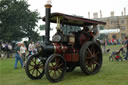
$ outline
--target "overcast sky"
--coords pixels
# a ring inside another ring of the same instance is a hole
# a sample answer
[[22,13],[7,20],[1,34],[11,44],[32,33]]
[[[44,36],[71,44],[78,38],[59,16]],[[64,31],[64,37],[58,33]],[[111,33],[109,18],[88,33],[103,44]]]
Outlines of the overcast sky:
[[[110,12],[113,11],[114,11],[115,16],[121,16],[121,12],[125,9],[123,8],[126,8],[126,13],[128,16],[128,0],[52,0],[52,7],[51,11],[54,12],[58,12],[72,15],[73,14],[85,17],[86,18],[88,18],[88,12],[90,12],[90,17],[93,18],[93,14],[94,12],[98,12],[98,17],[99,15],[100,9],[102,12],[102,17],[108,17],[110,16]],[[30,9],[33,10],[38,10],[38,11],[42,17],[45,16],[45,9],[44,5],[45,5],[47,0],[28,0],[28,4],[30,4]],[[41,21],[39,21],[39,25],[41,24],[45,24]],[[40,32],[42,36],[45,33],[41,31],[42,32]]]
[[[51,12],[59,12],[69,14],[73,14],[83,16],[87,18],[88,16],[88,12],[90,12],[91,19],[92,17],[93,19],[93,14],[94,12],[98,12],[99,13],[101,9],[102,13],[103,18],[104,17],[108,17],[110,16],[110,12],[112,11],[116,12],[115,13],[114,12],[115,16],[120,16],[122,11],[123,11],[125,6],[126,10],[126,14],[128,15],[128,0],[52,0],[52,6],[53,6],[51,10],[53,11]],[[46,15],[45,14],[45,10],[44,6],[47,0],[28,0],[28,2],[30,5],[30,9],[33,10],[37,9],[41,15],[42,16]]]

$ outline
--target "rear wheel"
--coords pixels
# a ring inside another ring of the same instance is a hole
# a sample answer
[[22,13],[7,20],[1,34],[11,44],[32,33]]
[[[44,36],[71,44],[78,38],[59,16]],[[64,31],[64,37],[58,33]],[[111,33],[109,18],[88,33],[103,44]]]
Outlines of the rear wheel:
[[98,44],[91,41],[87,42],[82,46],[82,47],[80,51],[80,65],[81,69],[84,73],[89,75],[90,74],[94,74],[98,72],[99,72],[100,69],[102,65],[102,52],[100,46]]
[[47,60],[45,66],[45,72],[47,79],[51,82],[57,82],[63,79],[64,75],[64,74],[66,71],[66,62],[65,62],[63,57],[61,55],[57,54],[54,54],[50,56]]
[[39,59],[39,55],[36,54],[34,55],[29,56],[29,57],[26,63],[25,68],[26,73],[28,77],[34,80],[35,79],[41,79],[43,77],[44,73],[44,63]]

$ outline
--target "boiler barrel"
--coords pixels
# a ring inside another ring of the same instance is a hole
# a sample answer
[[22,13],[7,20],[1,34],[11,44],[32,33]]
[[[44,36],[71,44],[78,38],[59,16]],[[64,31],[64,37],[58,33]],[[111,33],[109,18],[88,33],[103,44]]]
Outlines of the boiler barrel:
[[61,54],[67,51],[68,50],[67,46],[66,46],[62,44],[56,43],[53,43],[49,44],[48,45],[46,44],[41,45],[41,46],[38,50],[39,54],[43,56],[41,57],[46,57],[50,56],[50,55],[55,53],[60,54]]

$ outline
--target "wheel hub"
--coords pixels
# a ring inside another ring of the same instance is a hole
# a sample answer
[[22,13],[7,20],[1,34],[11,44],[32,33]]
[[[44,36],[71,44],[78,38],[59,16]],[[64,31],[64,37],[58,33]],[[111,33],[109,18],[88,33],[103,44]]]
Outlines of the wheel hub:
[[96,60],[96,56],[92,56],[92,59],[93,61]]
[[34,68],[35,69],[39,69],[39,65],[35,65]]

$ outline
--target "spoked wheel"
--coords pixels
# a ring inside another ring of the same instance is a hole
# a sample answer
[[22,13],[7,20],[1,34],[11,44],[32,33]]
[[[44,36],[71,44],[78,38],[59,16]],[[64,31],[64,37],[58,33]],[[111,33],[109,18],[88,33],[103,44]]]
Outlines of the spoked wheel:
[[29,57],[26,63],[25,70],[28,77],[34,80],[35,79],[41,79],[43,77],[44,73],[44,63],[40,60],[38,55],[37,54],[33,55],[29,56]]
[[64,74],[66,71],[66,64],[63,57],[61,55],[57,54],[54,54],[50,56],[47,60],[45,66],[45,72],[47,79],[51,82],[56,82],[62,80],[63,76],[64,78]]
[[89,41],[90,42],[86,42],[82,47],[80,51],[80,65],[81,69],[84,73],[89,75],[90,74],[94,74],[98,72],[99,72],[100,69],[102,64],[102,53],[101,49],[99,45],[93,42]]

